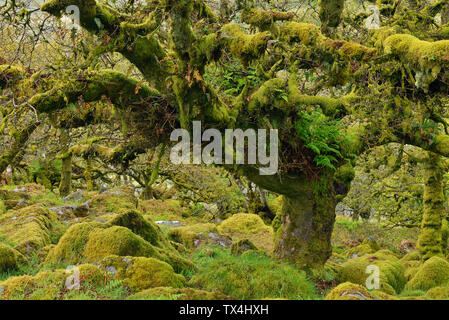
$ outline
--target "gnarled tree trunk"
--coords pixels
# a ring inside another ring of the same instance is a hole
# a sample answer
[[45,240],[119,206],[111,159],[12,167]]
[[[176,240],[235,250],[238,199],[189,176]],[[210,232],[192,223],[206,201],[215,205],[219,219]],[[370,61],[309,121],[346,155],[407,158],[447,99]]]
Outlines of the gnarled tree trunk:
[[248,170],[244,173],[251,180],[263,188],[283,195],[283,200],[280,219],[281,225],[276,232],[275,241],[274,255],[284,261],[288,261],[303,269],[320,269],[332,254],[331,237],[335,220],[336,194],[334,187],[334,172],[325,170],[315,179],[311,180],[303,176],[260,176]]
[[[335,219],[335,210],[336,202],[335,195],[332,184],[322,186],[326,190],[313,190],[314,187],[310,188],[309,192],[304,192],[295,197],[283,196],[282,212],[281,217],[281,227],[277,230],[274,254],[283,260],[293,263],[299,267],[309,269],[322,267],[332,253],[331,240],[331,236]],[[305,189],[309,186],[314,185],[305,180]]]
[[442,254],[442,249],[441,240],[442,235],[441,231],[442,223],[442,219],[444,211],[444,199],[442,178],[443,174],[443,169],[441,163],[440,156],[434,153],[429,152],[429,154],[425,164],[425,180],[423,200],[424,210],[421,225],[421,230],[418,239],[418,249],[424,261],[436,255]]

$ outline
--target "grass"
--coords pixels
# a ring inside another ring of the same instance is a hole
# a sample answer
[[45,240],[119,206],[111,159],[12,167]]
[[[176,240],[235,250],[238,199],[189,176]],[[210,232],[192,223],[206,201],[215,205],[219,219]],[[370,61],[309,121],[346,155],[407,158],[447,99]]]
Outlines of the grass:
[[416,243],[419,231],[419,228],[392,227],[387,227],[376,221],[372,220],[367,221],[363,220],[354,221],[350,218],[342,216],[337,216],[332,236],[332,243],[336,253],[340,253],[348,248],[347,247],[344,242],[351,241],[361,241],[365,239],[372,238],[379,244],[382,249],[388,249],[395,253],[400,254],[398,247],[402,240],[407,240]]
[[256,252],[247,252],[240,256],[235,256],[231,255],[229,250],[214,245],[202,246],[193,258],[195,263],[199,269],[198,273],[194,274],[190,282],[192,286],[210,291],[217,290],[236,299],[262,299],[266,298],[273,299],[279,298],[284,299],[317,299],[313,283],[307,278],[305,272],[299,270],[292,265],[276,261],[272,259],[265,254]]

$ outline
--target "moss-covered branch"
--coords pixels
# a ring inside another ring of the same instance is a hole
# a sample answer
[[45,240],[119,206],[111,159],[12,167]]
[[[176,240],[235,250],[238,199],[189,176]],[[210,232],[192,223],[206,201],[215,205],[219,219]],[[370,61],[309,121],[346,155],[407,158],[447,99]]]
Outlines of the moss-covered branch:
[[132,105],[150,105],[151,101],[160,97],[158,92],[143,84],[136,79],[128,77],[117,71],[107,70],[101,71],[93,71],[82,74],[78,74],[76,79],[54,88],[44,93],[40,93],[33,96],[28,102],[40,112],[50,112],[64,108],[70,104],[78,101],[79,97],[83,97],[83,101],[87,102],[98,101],[105,97],[111,101],[115,106],[122,107]]
[[28,125],[12,137],[14,140],[8,150],[0,156],[0,173],[2,173],[14,160],[18,154],[23,154],[21,152],[28,140],[30,136],[38,126],[41,123],[35,122]]

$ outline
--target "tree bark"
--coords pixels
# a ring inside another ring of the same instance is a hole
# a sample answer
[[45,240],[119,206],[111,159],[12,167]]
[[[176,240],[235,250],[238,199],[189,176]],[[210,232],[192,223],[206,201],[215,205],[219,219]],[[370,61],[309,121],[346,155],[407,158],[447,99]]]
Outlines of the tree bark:
[[66,129],[60,129],[60,142],[64,148],[62,157],[61,155],[62,163],[62,167],[60,183],[59,188],[59,192],[60,196],[64,197],[71,193],[71,187],[72,165],[72,155],[69,151],[69,135]]
[[62,167],[61,178],[59,188],[59,193],[61,197],[66,196],[71,193],[71,189],[72,167],[72,157],[71,153],[69,153],[62,158]]
[[440,156],[434,153],[429,153],[427,160],[425,164],[425,180],[423,200],[424,210],[421,225],[421,230],[418,239],[417,247],[423,259],[426,260],[433,256],[442,254],[442,235],[441,231],[442,223],[442,219],[444,211],[444,202],[443,185],[442,181],[443,173]]
[[[281,225],[276,234],[276,240],[274,254],[281,259],[295,264],[300,268],[310,269],[321,268],[332,254],[331,240],[331,236],[335,219],[335,206],[336,206],[335,193],[331,183],[326,183],[325,190],[317,191],[312,189],[295,197],[283,196],[283,200],[281,218]],[[306,184],[311,185],[306,180]]]

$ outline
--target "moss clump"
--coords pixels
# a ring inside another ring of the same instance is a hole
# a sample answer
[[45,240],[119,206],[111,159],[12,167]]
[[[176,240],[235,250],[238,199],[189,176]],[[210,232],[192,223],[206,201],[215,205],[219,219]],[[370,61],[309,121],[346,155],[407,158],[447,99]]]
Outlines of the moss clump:
[[325,300],[374,300],[375,296],[362,286],[358,284],[355,284],[350,282],[346,282],[339,285],[330,291],[325,298]]
[[320,0],[319,5],[320,5],[319,16],[321,23],[321,27],[324,32],[329,28],[336,28],[340,23],[342,14],[344,7],[344,0]]
[[323,37],[318,27],[314,25],[306,23],[288,22],[282,27],[281,32],[281,39],[286,41],[290,43],[298,42],[307,45],[311,44],[312,45],[316,43],[320,39]]
[[373,240],[364,240],[361,244],[355,247],[349,249],[345,252],[345,256],[349,258],[354,258],[375,253],[376,251],[380,250],[380,246]]
[[257,251],[258,249],[250,240],[246,239],[242,239],[236,242],[231,245],[231,254],[236,255],[240,255],[248,251],[253,250]]
[[245,8],[242,13],[241,18],[244,22],[254,27],[256,27],[261,31],[266,31],[270,29],[273,25],[275,21],[282,21],[291,20],[294,15],[292,12],[285,12],[274,10],[265,10],[249,8]]
[[280,39],[292,44],[297,43],[312,47],[322,52],[331,54],[347,60],[365,61],[371,59],[377,54],[377,49],[366,47],[357,43],[337,40],[333,40],[324,36],[318,27],[314,25],[306,23],[288,22],[280,28]]
[[203,290],[190,288],[183,288],[159,287],[145,290],[130,296],[126,299],[131,300],[223,300],[227,298],[226,296],[220,293],[215,292],[211,292]]
[[107,257],[101,261],[101,266],[107,270],[112,270],[116,279],[124,280],[124,284],[128,286],[132,290],[136,292],[150,288],[159,287],[170,287],[179,288],[184,286],[186,281],[182,275],[176,274],[171,266],[167,263],[153,258],[137,257],[121,257],[114,255]]
[[438,287],[432,288],[428,290],[426,296],[427,296],[433,299],[440,300],[448,300],[449,298],[449,287],[445,286],[440,286]]
[[191,262],[183,258],[161,233],[156,237],[150,237],[154,244],[150,243],[140,236],[134,233],[128,228],[120,226],[111,226],[110,224],[92,223],[82,223],[71,226],[61,238],[58,243],[49,253],[44,264],[75,264],[83,262],[98,262],[109,255],[145,257],[152,257],[169,263],[178,272],[182,270],[189,270],[194,268]]
[[258,252],[250,251],[240,256],[232,256],[228,250],[211,246],[213,253],[204,254],[204,250],[196,255],[194,261],[198,265],[199,269],[198,273],[194,275],[189,284],[194,287],[198,287],[207,290],[216,290],[230,296],[235,299],[261,299],[267,297],[275,298],[298,299],[311,299],[315,297],[314,289],[312,283],[308,281],[305,272],[297,269],[292,265],[273,260],[264,254]]
[[380,290],[388,294],[393,294],[401,292],[407,282],[404,273],[404,269],[398,258],[392,253],[387,250],[379,250],[379,251],[371,255],[351,259],[341,264],[337,278],[341,282],[351,282],[356,284],[365,285],[369,274],[365,273],[369,265],[375,265],[379,267],[380,275]]
[[272,39],[272,35],[268,32],[264,32],[258,33],[251,35],[246,34],[237,24],[226,24],[222,29],[225,38],[232,54],[234,56],[241,60],[244,65],[248,65],[252,61],[256,60],[262,56],[266,50],[268,41]]
[[427,90],[430,83],[436,79],[442,68],[449,66],[449,40],[444,40],[433,42],[424,41],[408,34],[396,34],[388,37],[382,43],[386,54],[393,54],[403,61],[403,62],[416,70],[415,85],[419,88]]
[[18,268],[20,264],[23,264],[27,262],[27,261],[26,257],[16,250],[4,244],[0,243],[0,272],[6,272]]
[[425,262],[419,269],[416,273],[414,277],[408,282],[406,288],[412,290],[427,290],[431,288],[443,285],[449,283],[449,263],[445,259],[435,256]]
[[75,264],[80,263],[83,259],[84,251],[90,232],[95,228],[96,224],[94,223],[79,223],[71,226],[61,238],[56,246],[51,250],[49,252],[45,260],[45,264]]
[[109,221],[109,225],[113,225],[126,227],[134,233],[140,236],[147,241],[153,245],[161,248],[170,247],[169,242],[167,238],[162,232],[159,226],[154,223],[153,221],[145,219],[139,211],[133,210],[124,210]]
[[251,214],[239,213],[241,214],[236,214],[225,220],[218,226],[218,231],[225,233],[232,233],[251,234],[260,233],[271,229],[270,227],[265,225],[261,217],[255,214]]
[[141,210],[144,215],[150,215],[152,219],[157,220],[179,220],[186,216],[187,216],[186,210],[182,207],[180,201],[171,199],[163,200],[159,200],[153,199],[149,200],[139,201],[139,210]]
[[201,224],[196,224],[188,226],[176,228],[172,229],[168,231],[168,237],[173,241],[184,244],[188,248],[195,248],[195,241],[199,239],[203,233],[218,233],[217,228],[215,224],[209,223],[199,223]]
[[0,215],[5,213],[7,210],[5,204],[3,200],[0,200]]
[[129,256],[137,256],[147,257],[152,256],[159,257],[159,254],[155,247],[150,244],[127,228],[119,226],[114,226],[109,228],[94,228],[89,234],[88,240],[83,254],[87,261],[92,262],[97,262],[108,255]]
[[[71,274],[63,269],[58,269],[53,271],[48,270],[42,271],[34,276],[27,275],[9,278],[0,284],[0,288],[3,288],[3,293],[0,293],[0,299],[5,300],[25,299],[28,300],[54,300],[63,299],[68,292],[66,284],[67,279]],[[105,275],[97,266],[86,264],[78,265],[80,290],[92,290],[92,288],[99,288],[103,286],[105,279]]]
[[0,233],[10,242],[14,244],[15,248],[23,254],[27,255],[31,251],[36,250],[50,244],[51,238],[51,232],[53,225],[57,222],[57,218],[55,214],[42,205],[37,204],[17,210],[12,210],[0,217]]
[[89,205],[90,211],[100,215],[108,213],[118,213],[123,210],[128,209],[136,209],[137,205],[137,200],[132,189],[125,186],[126,187],[116,188],[111,190],[107,192],[95,195],[88,201]]
[[273,231],[276,232],[280,227],[282,223],[281,222],[282,207],[283,199],[283,195],[279,196],[275,199],[271,201],[268,201],[267,204],[270,210],[275,216],[275,217],[272,222]]
[[5,65],[0,65],[0,88],[4,88],[6,85],[11,86],[15,85],[25,74],[25,70],[22,67],[14,65],[4,64]]

